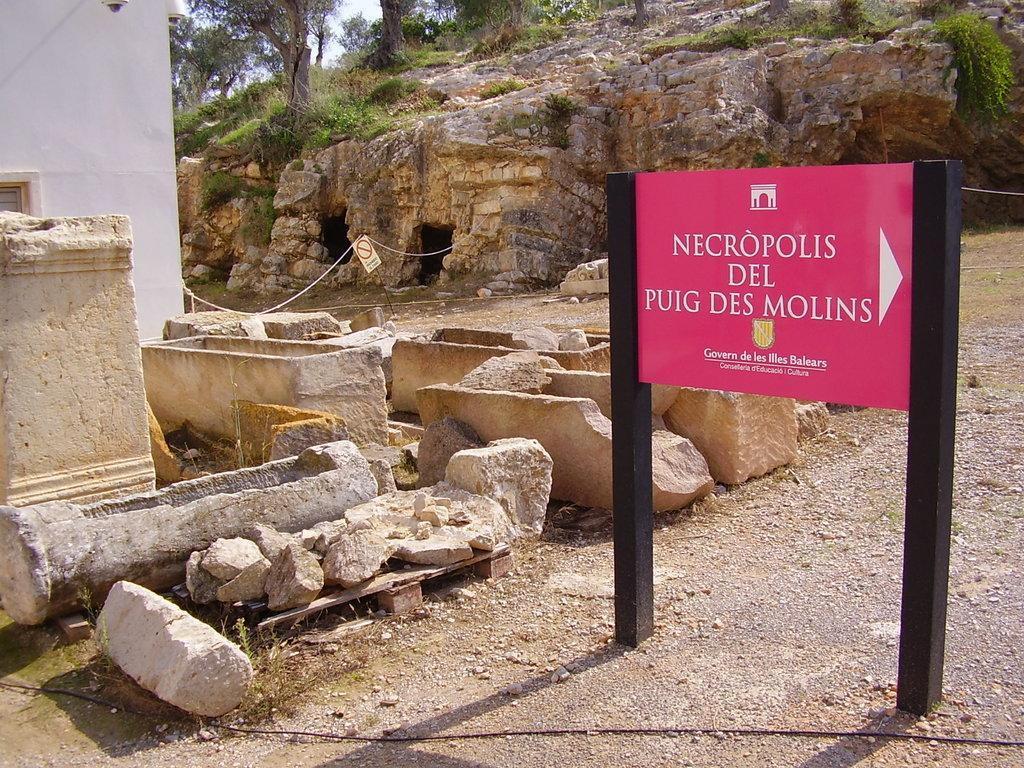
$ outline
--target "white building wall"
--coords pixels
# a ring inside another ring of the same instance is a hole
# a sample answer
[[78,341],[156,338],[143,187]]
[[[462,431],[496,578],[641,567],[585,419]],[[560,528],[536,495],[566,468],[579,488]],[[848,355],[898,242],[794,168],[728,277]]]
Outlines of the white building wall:
[[134,279],[141,337],[158,337],[164,319],[183,310],[175,172],[167,0],[133,0],[117,14],[110,11],[98,0],[0,0],[0,181],[23,180],[29,184],[29,213],[48,217],[116,213],[130,216],[134,235]]

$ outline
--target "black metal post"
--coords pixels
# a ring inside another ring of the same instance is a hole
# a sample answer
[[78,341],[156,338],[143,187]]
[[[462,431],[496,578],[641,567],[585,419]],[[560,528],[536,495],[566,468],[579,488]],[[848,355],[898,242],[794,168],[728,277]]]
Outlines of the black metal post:
[[616,639],[621,644],[636,647],[653,633],[653,521],[651,385],[639,383],[638,363],[635,176],[631,173],[615,173],[607,176],[607,201],[609,264],[612,398],[615,614]]
[[944,655],[951,525],[957,371],[962,165],[955,161],[914,163],[914,199],[910,397],[902,603],[897,702],[899,709],[920,715],[926,714],[941,699]]

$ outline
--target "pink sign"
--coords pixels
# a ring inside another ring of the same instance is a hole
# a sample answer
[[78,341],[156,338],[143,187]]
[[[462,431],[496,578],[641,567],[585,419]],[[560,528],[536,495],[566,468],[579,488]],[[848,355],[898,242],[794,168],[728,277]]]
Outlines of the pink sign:
[[640,381],[907,410],[909,402],[913,168],[911,164],[653,173],[636,174],[639,359]]

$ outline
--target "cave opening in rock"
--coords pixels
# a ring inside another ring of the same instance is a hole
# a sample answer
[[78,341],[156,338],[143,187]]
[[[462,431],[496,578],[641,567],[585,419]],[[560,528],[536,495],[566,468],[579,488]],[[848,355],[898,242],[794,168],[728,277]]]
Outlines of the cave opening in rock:
[[325,249],[325,260],[332,264],[345,254],[341,263],[346,264],[351,260],[353,253],[349,250],[352,245],[349,236],[349,230],[344,210],[339,215],[327,217],[322,221],[322,244]]
[[442,271],[444,258],[452,246],[454,229],[450,227],[428,225],[424,224],[420,228],[420,237],[421,253],[426,254],[420,257],[420,267],[418,275],[418,283],[423,286],[432,283]]

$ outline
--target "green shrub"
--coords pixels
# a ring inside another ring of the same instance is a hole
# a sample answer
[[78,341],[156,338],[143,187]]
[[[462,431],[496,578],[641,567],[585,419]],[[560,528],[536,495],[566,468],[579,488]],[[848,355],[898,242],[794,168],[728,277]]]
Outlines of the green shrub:
[[256,161],[268,167],[281,167],[300,153],[303,145],[303,141],[297,130],[297,118],[290,113],[286,112],[260,122],[255,131],[250,144],[250,152]]
[[516,78],[509,78],[507,79],[493,82],[482,89],[479,95],[483,99],[488,99],[500,96],[521,90],[526,87],[526,83]]
[[506,26],[498,29],[480,39],[471,50],[468,59],[473,60],[479,60],[493,57],[508,52],[523,36],[523,29]]
[[519,38],[512,47],[511,53],[516,54],[526,53],[557,42],[564,39],[566,33],[561,27],[550,24],[539,24],[524,28],[521,32]]
[[551,145],[564,149],[569,147],[568,130],[572,116],[580,111],[580,105],[570,98],[560,94],[549,94],[545,100],[544,107],[544,118],[547,128]]
[[833,0],[833,12],[836,24],[842,30],[846,32],[860,32],[866,24],[867,18],[861,0]]
[[566,24],[593,18],[596,14],[596,10],[591,0],[537,0],[537,12],[541,21],[550,24]]
[[225,204],[242,194],[245,184],[241,178],[224,171],[219,171],[203,178],[201,186],[201,205],[204,211],[208,211]]
[[917,15],[922,18],[929,19],[936,19],[953,14],[967,6],[967,0],[922,0],[917,7]]
[[940,20],[935,24],[939,38],[953,48],[953,65],[957,72],[956,88],[958,96],[958,109],[965,117],[982,122],[992,122],[1008,114],[1010,93],[1015,83],[1012,51],[1001,41],[991,25],[981,18],[971,13],[960,13]]
[[274,193],[273,189],[261,190],[251,193],[253,203],[244,216],[241,227],[241,233],[246,243],[259,246],[267,246],[270,242],[273,225],[276,219],[276,213],[273,205]]
[[417,81],[404,79],[400,77],[392,77],[382,81],[372,89],[368,95],[369,101],[378,104],[393,104],[418,89],[421,84]]
[[[441,38],[458,38],[465,34],[465,24],[454,20],[441,21],[427,16],[420,11],[403,17],[401,22],[403,36],[406,42],[415,45],[422,45],[433,44]],[[380,22],[374,22],[370,29],[378,38],[382,32]]]
[[175,114],[173,119],[174,131],[176,136],[184,133],[193,132],[201,126],[203,121],[198,112],[180,112]]
[[545,100],[545,110],[553,117],[557,119],[569,118],[580,110],[580,105],[571,98],[561,94],[557,94],[553,93],[548,95]]
[[268,80],[252,84],[227,97],[219,97],[201,105],[191,112],[182,112],[175,115],[175,130],[176,152],[179,157],[198,154],[215,142],[223,146],[246,146],[253,138],[260,121],[286,111],[286,104],[281,92],[280,78],[276,76]]
[[731,48],[741,50],[748,50],[758,42],[759,36],[753,29],[739,26],[724,27],[718,38],[718,44],[723,48]]
[[176,153],[178,157],[194,156],[202,153],[210,143],[214,141],[219,134],[219,124],[214,123],[205,125],[195,130],[176,134]]

